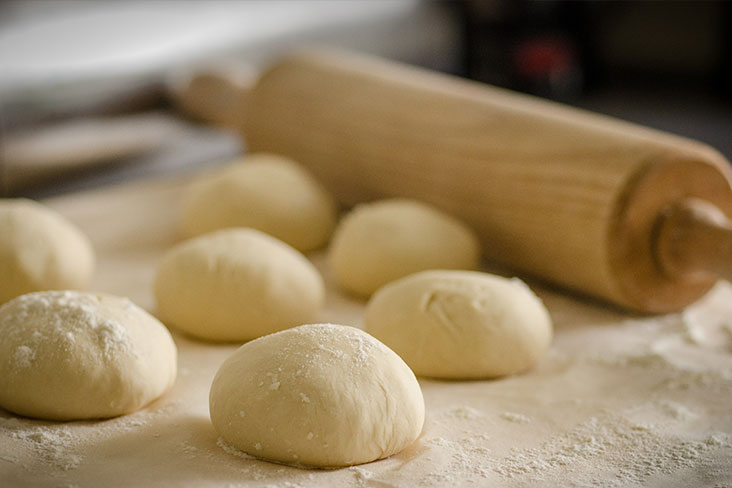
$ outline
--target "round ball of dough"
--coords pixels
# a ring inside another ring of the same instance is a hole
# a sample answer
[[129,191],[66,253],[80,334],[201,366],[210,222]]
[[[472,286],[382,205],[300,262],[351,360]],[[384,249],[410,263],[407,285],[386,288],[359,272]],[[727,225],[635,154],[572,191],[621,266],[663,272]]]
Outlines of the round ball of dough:
[[76,289],[85,288],[91,280],[94,264],[94,252],[88,239],[68,221],[50,209],[34,201],[23,199],[1,199],[0,207],[0,304],[28,292],[53,289]]
[[332,197],[306,170],[293,161],[283,157],[270,154],[253,154],[194,184],[183,203],[182,224],[183,230],[189,235],[198,235],[229,227],[251,227],[271,235],[304,252],[319,248],[327,242],[335,226],[337,215],[337,207]]
[[244,345],[223,363],[216,375],[210,391],[210,415],[214,427],[227,442],[250,455],[281,463],[322,467],[339,467],[369,462],[395,454],[411,444],[420,434],[424,420],[424,403],[420,387],[412,371],[395,353],[371,336],[358,329],[340,325],[316,324],[305,325],[260,338]]
[[244,341],[314,320],[323,304],[325,292],[322,278],[317,270],[302,254],[279,240],[253,229],[235,228],[218,231],[186,241],[169,250],[158,267],[154,285],[158,313],[162,320],[191,335],[212,341]]
[[385,284],[410,274],[427,269],[476,269],[479,263],[480,253],[478,240],[474,233],[463,223],[431,206],[417,201],[405,199],[389,199],[358,206],[341,221],[334,234],[329,253],[329,263],[335,279],[346,291],[363,296],[368,296]]
[[134,412],[165,393],[174,383],[176,375],[176,347],[168,331],[160,322],[125,298],[70,291],[46,291],[22,295],[0,306],[0,406],[19,415],[55,420],[106,418]]
[[392,283],[379,290],[368,303],[365,314],[365,329],[398,353],[417,375],[449,379],[472,379],[496,377],[520,372],[532,366],[548,348],[552,335],[551,319],[541,300],[520,280],[504,278],[480,272],[435,270],[418,273]]

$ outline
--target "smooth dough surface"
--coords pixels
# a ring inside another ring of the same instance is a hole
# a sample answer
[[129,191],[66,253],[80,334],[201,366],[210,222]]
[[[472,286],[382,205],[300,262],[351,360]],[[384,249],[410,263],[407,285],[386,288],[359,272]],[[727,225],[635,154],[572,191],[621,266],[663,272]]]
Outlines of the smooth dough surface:
[[325,292],[322,277],[314,266],[300,253],[283,242],[254,229],[234,228],[217,231],[180,243],[165,254],[157,270],[154,286],[158,312],[163,321],[191,335],[204,339],[218,341],[245,341],[280,330],[315,320],[324,303]]
[[362,296],[369,296],[381,286],[407,275],[427,269],[474,269],[478,267],[480,257],[479,242],[472,230],[455,218],[431,206],[418,201],[406,199],[388,199],[358,206],[343,218],[336,229],[329,249],[329,264],[336,280],[346,291]]
[[368,303],[365,314],[365,329],[394,350],[420,376],[450,379],[473,379],[494,377],[518,373],[532,366],[548,348],[552,337],[552,324],[549,314],[540,299],[519,278],[508,279],[480,272],[435,270],[418,273],[389,284],[377,292]]
[[284,157],[271,154],[262,153],[249,155],[214,174],[203,178],[192,186],[183,204],[182,225],[184,232],[193,236],[228,227],[251,227],[271,235],[304,252],[322,247],[328,240],[335,226],[337,215],[337,207],[333,198],[307,171],[295,162]]
[[125,298],[71,291],[47,291],[28,294],[16,298],[0,307],[0,406],[19,415],[56,420],[106,418],[134,412],[165,393],[175,382],[177,367],[177,350],[169,332],[160,322]]
[[210,391],[210,412],[213,425],[225,440],[239,449],[254,456],[282,463],[320,467],[337,467],[364,463],[390,456],[410,445],[420,434],[424,421],[424,401],[420,387],[412,371],[394,352],[371,336],[356,328],[329,324],[305,325],[263,337],[244,345],[225,361],[217,372]]
[[20,295],[36,291],[54,289],[83,289],[90,283],[94,267],[94,253],[88,238],[63,217],[43,205],[27,199],[0,199],[0,304]]

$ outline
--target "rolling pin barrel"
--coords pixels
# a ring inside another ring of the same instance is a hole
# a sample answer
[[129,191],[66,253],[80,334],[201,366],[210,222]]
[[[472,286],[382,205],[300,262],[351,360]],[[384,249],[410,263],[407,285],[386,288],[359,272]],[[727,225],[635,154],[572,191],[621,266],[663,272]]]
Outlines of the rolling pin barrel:
[[[383,197],[402,196],[425,200],[465,220],[480,234],[486,258],[560,285],[642,312],[666,312],[681,308],[704,294],[716,282],[712,273],[670,272],[674,265],[667,262],[689,253],[678,245],[670,252],[665,240],[677,219],[669,219],[659,241],[659,228],[672,207],[690,199],[702,200],[728,216],[732,214],[728,163],[719,153],[701,143],[546,101],[473,82],[367,57],[317,51],[300,53],[281,60],[263,74],[247,97],[243,129],[250,150],[282,153],[304,164],[344,203],[351,204]],[[710,234],[686,220],[682,242]]]

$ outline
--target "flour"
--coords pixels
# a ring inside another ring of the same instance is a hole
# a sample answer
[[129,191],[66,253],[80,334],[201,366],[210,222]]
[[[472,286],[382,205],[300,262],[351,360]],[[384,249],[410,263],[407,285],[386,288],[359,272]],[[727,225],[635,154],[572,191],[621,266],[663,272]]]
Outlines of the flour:
[[[72,351],[79,334],[89,334],[99,343],[103,357],[108,359],[118,351],[127,351],[131,350],[127,329],[118,322],[102,315],[100,311],[100,299],[96,296],[73,291],[50,291],[23,295],[13,300],[13,313],[7,319],[8,323],[18,321],[38,324],[38,328],[26,338],[16,342],[25,342],[13,353],[13,366],[17,369],[27,368],[31,366],[36,356],[38,348],[45,344],[59,344],[62,351]],[[6,334],[22,334],[21,330],[11,329]]]
[[[248,462],[237,466],[237,471],[253,480],[258,481],[270,479],[272,471],[277,473],[277,478],[284,478],[287,473],[303,474],[299,468],[289,467],[279,467],[275,470],[271,469],[278,464],[276,464],[258,459],[243,452],[230,445],[220,436],[215,444],[227,454],[237,457]],[[194,456],[205,458],[207,464],[212,462],[216,458],[215,453],[205,450],[196,449],[192,446],[187,444],[183,446],[183,451]],[[281,488],[303,488],[301,484],[286,480],[282,480],[275,484],[270,484],[264,485]],[[305,478],[312,481],[315,477],[312,473],[308,473]],[[252,485],[245,483],[239,486],[247,487]]]
[[34,425],[29,422],[11,418],[1,418],[0,423],[0,433],[7,435],[13,439],[22,441],[33,451],[38,458],[48,465],[66,471],[76,468],[80,465],[83,459],[75,450],[76,440],[71,429],[64,424]]
[[480,479],[487,478],[491,476],[491,459],[488,455],[487,449],[473,442],[471,437],[454,441],[439,437],[424,440],[425,446],[449,453],[447,466],[440,466],[439,470],[429,472],[421,481],[420,485],[437,486],[443,486],[447,484],[453,484],[466,475]]
[[445,417],[454,419],[471,420],[475,420],[484,417],[484,415],[481,411],[466,405],[460,405],[458,406],[450,407],[446,409],[442,409],[436,412],[438,417]]
[[[130,415],[103,421],[79,422],[49,422],[10,417],[0,417],[0,442],[4,436],[19,442],[33,453],[34,459],[41,462],[47,467],[65,472],[71,471],[84,466],[84,457],[80,452],[89,441],[107,439],[111,436],[129,432],[143,427],[158,418],[167,417],[173,409],[178,407],[178,402],[171,402],[155,410],[141,411]],[[3,459],[14,464],[20,463],[16,458]]]
[[352,332],[349,334],[349,338],[355,345],[355,350],[353,356],[353,358],[357,365],[361,367],[365,366],[372,357],[373,353],[370,348],[374,347],[372,342],[366,342],[361,335]]
[[679,403],[668,400],[663,400],[659,402],[659,403],[663,411],[676,420],[683,421],[694,420],[692,419],[698,418],[699,415],[685,406]]
[[727,316],[721,316],[710,314],[703,309],[692,307],[680,313],[680,321],[679,326],[683,338],[687,343],[718,351],[732,352],[732,319]]
[[181,449],[185,454],[194,456],[200,453],[200,449],[198,447],[191,444],[187,442],[184,442],[181,447]]
[[253,457],[228,444],[223,438],[219,437],[216,442],[217,446],[223,450],[228,454],[244,459],[251,460],[257,459]]
[[112,353],[116,351],[126,350],[130,349],[127,333],[127,329],[117,322],[109,319],[98,319],[96,322],[90,325],[91,329],[96,333],[103,347],[103,353],[105,357],[109,358]]
[[509,412],[505,412],[500,415],[501,418],[510,422],[522,424],[526,424],[531,422],[531,418],[528,417],[519,413]]
[[272,390],[276,390],[275,391],[279,389],[280,385],[279,377],[277,373],[273,373],[269,372],[265,374],[269,378],[270,382],[268,389]]
[[374,477],[374,473],[363,468],[355,466],[353,466],[347,469],[353,473],[356,480],[360,486],[364,486]]
[[[353,361],[359,367],[364,367],[369,364],[374,353],[372,349],[379,344],[372,341],[366,341],[363,336],[354,329],[346,329],[342,331],[345,338],[351,343],[348,349],[338,350],[327,347],[321,343],[317,344],[317,349],[325,352],[337,360],[342,361]],[[322,341],[328,340],[329,336],[336,327],[331,324],[322,324],[321,328],[310,328],[308,332]],[[321,354],[319,360],[325,359]]]
[[[593,417],[566,433],[555,437],[537,448],[521,449],[504,459],[494,468],[496,472],[507,478],[519,477],[527,481],[537,482],[542,481],[551,483],[564,477],[571,466],[572,471],[585,473],[577,481],[592,484],[614,484],[620,485],[630,483],[643,484],[655,475],[670,474],[680,469],[698,467],[708,452],[717,449],[732,449],[732,443],[726,433],[714,432],[696,440],[688,440],[672,435],[663,434],[658,426],[632,423],[621,415],[604,417]],[[617,482],[608,483],[608,473],[619,473]]]
[[[628,321],[622,330],[631,337],[636,336],[636,340],[623,342],[615,340],[616,344],[623,344],[623,349],[615,345],[615,349],[603,350],[592,350],[587,353],[580,353],[573,357],[574,361],[586,361],[607,366],[617,371],[638,368],[655,372],[664,379],[663,389],[668,390],[714,389],[732,393],[732,358],[729,354],[726,343],[718,334],[722,330],[726,330],[727,322],[720,320],[705,322],[699,322],[698,313],[692,308],[681,314],[666,316],[650,324]],[[715,337],[713,344],[709,342],[709,337]]]
[[263,487],[265,488],[304,488],[304,485],[301,484],[288,481],[283,481],[277,484],[268,484]]
[[16,348],[15,352],[13,355],[12,361],[14,364],[16,369],[22,369],[31,367],[36,355],[34,350],[27,346],[23,345]]

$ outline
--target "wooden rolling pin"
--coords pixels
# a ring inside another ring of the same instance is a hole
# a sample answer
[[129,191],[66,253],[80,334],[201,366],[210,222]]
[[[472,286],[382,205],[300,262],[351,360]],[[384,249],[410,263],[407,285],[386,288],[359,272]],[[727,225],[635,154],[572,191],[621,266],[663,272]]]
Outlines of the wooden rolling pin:
[[228,95],[234,108],[241,104],[241,125],[250,151],[268,151],[287,155],[307,166],[343,203],[351,204],[384,197],[405,196],[429,202],[467,221],[479,233],[489,260],[637,311],[660,313],[680,309],[703,295],[719,276],[732,278],[732,227],[726,216],[732,215],[732,194],[729,163],[716,150],[697,142],[573,108],[477,83],[365,56],[327,51],[309,51],[285,57],[265,72],[250,91],[235,82],[220,81],[219,90],[239,90],[239,96]]

